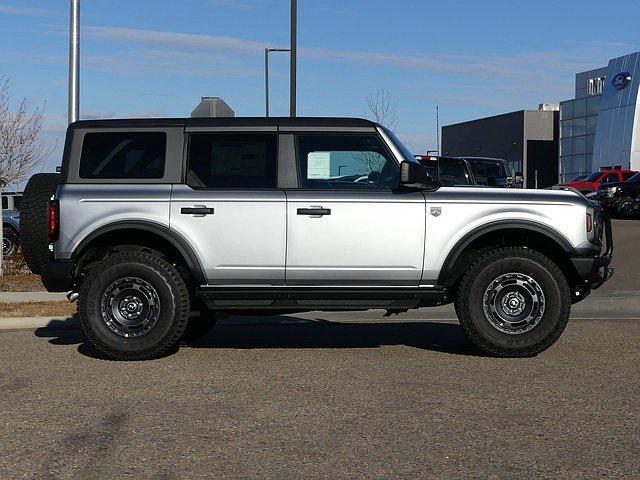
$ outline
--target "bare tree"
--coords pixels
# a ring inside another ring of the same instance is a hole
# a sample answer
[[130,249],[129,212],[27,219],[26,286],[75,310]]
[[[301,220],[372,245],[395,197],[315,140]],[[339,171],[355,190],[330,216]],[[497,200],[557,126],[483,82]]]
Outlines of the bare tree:
[[8,186],[14,186],[27,178],[34,169],[41,165],[52,151],[51,147],[41,142],[39,138],[42,129],[44,118],[44,106],[31,111],[26,99],[21,100],[14,112],[10,106],[9,80],[5,77],[0,75],[0,176]]
[[369,112],[370,118],[380,124],[393,131],[397,128],[396,104],[390,92],[383,89],[379,89],[374,93],[370,93],[365,99]]
[[[396,110],[396,105],[390,93],[383,89],[379,89],[374,93],[370,93],[365,99],[366,104],[369,111],[367,115],[368,117],[392,131],[396,129],[397,125]],[[363,152],[358,156],[358,160],[366,170],[366,174],[376,173],[380,173],[386,162],[385,158],[380,154],[376,152]]]

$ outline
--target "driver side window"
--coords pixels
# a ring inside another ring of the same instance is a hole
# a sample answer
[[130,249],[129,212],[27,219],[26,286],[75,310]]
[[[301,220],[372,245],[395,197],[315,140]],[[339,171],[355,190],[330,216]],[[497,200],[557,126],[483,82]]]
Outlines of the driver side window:
[[399,181],[399,166],[386,150],[376,135],[372,134],[315,134],[297,136],[297,153],[300,176],[300,187],[306,189],[388,189],[397,188]]

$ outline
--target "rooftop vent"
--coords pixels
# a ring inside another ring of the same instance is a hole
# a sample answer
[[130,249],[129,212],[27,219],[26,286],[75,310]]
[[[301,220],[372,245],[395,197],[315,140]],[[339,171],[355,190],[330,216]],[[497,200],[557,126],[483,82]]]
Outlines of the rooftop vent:
[[191,114],[191,117],[198,118],[221,117],[235,117],[235,112],[227,105],[225,101],[218,97],[202,97],[200,104],[195,108]]

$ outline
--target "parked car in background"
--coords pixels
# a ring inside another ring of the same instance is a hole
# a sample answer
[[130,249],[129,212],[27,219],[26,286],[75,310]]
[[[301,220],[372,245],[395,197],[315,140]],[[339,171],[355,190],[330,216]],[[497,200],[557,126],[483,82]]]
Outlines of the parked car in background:
[[638,172],[630,170],[624,170],[618,167],[605,167],[597,172],[591,174],[582,180],[576,180],[559,185],[573,188],[584,194],[586,194],[599,191],[604,185],[622,182],[627,180]]
[[637,173],[624,182],[620,182],[610,183],[601,187],[597,195],[597,200],[610,214],[617,215],[623,218],[631,218],[640,215],[640,173]]
[[496,158],[480,157],[461,157],[469,163],[477,185],[493,187],[499,187],[504,188],[510,186],[510,179],[512,176],[509,172],[508,164],[505,160]]
[[431,176],[438,178],[446,186],[453,186],[470,185],[496,187],[502,188],[516,186],[513,176],[509,174],[509,169],[506,161],[501,159],[484,157],[440,157],[425,155],[416,155],[416,159],[427,168]]
[[458,186],[477,185],[471,167],[467,161],[463,159],[451,157],[439,157],[427,155],[416,155],[415,157],[421,165],[425,166],[428,172],[431,177],[439,179],[444,186]]
[[20,213],[20,205],[22,198],[22,193],[9,192],[2,195],[3,232],[3,237],[2,248],[3,256],[7,257],[12,255],[19,249]]

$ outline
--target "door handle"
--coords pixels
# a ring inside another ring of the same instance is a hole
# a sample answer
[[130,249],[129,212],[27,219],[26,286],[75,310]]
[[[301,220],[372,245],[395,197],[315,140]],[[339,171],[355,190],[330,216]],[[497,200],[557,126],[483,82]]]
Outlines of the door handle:
[[331,209],[327,209],[320,207],[314,207],[312,208],[301,208],[297,209],[297,214],[300,215],[311,216],[316,217],[320,217],[328,215],[331,215]]
[[213,208],[209,208],[204,206],[197,206],[193,207],[187,207],[181,208],[181,214],[186,215],[192,215],[201,216],[212,215],[216,212]]

